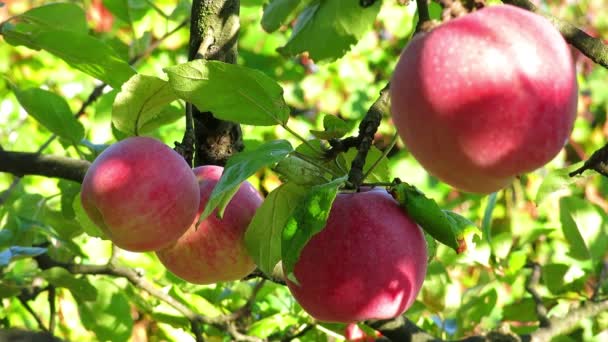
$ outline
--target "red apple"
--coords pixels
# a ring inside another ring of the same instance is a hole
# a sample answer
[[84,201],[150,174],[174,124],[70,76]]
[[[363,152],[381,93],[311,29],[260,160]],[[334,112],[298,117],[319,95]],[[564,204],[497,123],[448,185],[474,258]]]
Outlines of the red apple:
[[328,220],[324,229],[313,237],[304,248],[294,268],[294,273],[299,285],[288,280],[287,285],[297,301],[313,317],[322,321],[347,323],[371,319],[383,319],[395,317],[401,314],[412,305],[422,285],[426,273],[427,263],[427,252],[425,239],[421,230],[411,218],[399,207],[397,203],[385,190],[376,189],[353,193],[338,194],[332,206]]
[[97,157],[88,170],[83,180],[81,198],[83,207],[92,221],[98,225],[116,245],[126,250],[139,252],[161,249],[177,239],[190,227],[196,215],[200,200],[196,178],[190,167],[180,155],[158,140],[147,137],[131,137],[110,146]]
[[429,32],[415,37],[403,51],[394,73],[390,88],[392,117],[402,139],[412,154],[428,172],[445,182],[461,190],[479,193],[490,193],[507,186],[515,176],[537,169],[554,158],[567,141],[576,115],[577,99],[576,77],[569,49],[559,32],[543,17],[510,5],[488,7],[444,24]]
[[[163,265],[177,276],[189,282],[199,284],[208,284],[226,281],[238,280],[252,272],[256,266],[247,252],[244,241],[244,233],[256,211],[263,201],[262,196],[249,182],[244,182],[240,187],[225,209],[223,218],[219,219],[214,212],[204,220],[196,228],[193,224],[188,231],[170,246],[156,253]],[[200,193],[200,204],[198,218],[204,209],[211,193],[221,176],[223,167],[208,165],[195,168],[194,171],[199,181]]]
[[87,20],[91,21],[93,25],[93,29],[98,32],[107,32],[111,31],[114,20],[112,13],[105,7],[102,0],[93,0],[90,7],[87,10]]

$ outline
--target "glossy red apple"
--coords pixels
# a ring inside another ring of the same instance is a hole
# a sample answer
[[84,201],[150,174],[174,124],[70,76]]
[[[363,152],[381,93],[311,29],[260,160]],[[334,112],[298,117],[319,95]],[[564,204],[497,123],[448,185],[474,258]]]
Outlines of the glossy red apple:
[[507,186],[516,176],[539,168],[556,156],[568,139],[576,115],[577,99],[577,88],[575,71],[568,46],[557,30],[543,17],[510,5],[488,7],[444,24],[428,33],[417,35],[403,51],[392,78],[390,89],[392,118],[401,137],[411,153],[429,173],[460,190],[479,193],[490,193]]
[[180,155],[158,140],[147,137],[131,137],[114,144],[102,152],[94,161],[84,177],[81,196],[82,204],[88,215],[116,245],[126,250],[139,252],[156,250],[164,247],[181,236],[191,225],[195,217],[200,202],[197,180],[191,168]]
[[411,218],[399,207],[397,203],[385,190],[377,189],[353,193],[339,194],[333,203],[326,226],[321,232],[313,237],[304,248],[294,268],[294,273],[299,284],[288,280],[287,284],[295,298],[310,315],[321,321],[347,323],[371,319],[391,318],[401,314],[412,305],[422,285],[426,273],[427,263],[427,252],[425,239],[421,230]]
[[[156,253],[158,257],[165,267],[179,277],[189,282],[199,284],[207,284],[240,279],[253,271],[255,267],[253,260],[247,252],[244,241],[244,233],[257,209],[263,201],[262,196],[249,182],[244,182],[229,203],[224,212],[223,218],[219,219],[214,212],[204,220],[196,228],[193,224],[188,231],[170,246]],[[200,205],[198,218],[204,209],[211,193],[221,176],[223,167],[208,165],[195,168],[194,171],[199,182],[200,192]]]

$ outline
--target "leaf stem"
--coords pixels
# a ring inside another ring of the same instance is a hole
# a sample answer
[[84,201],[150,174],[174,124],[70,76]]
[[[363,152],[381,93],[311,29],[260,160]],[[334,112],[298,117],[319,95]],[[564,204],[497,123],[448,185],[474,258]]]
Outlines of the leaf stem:
[[[398,133],[395,133],[393,136],[389,145],[383,152],[383,153],[373,164],[367,172],[363,175],[362,182],[368,177],[384,158],[388,157],[387,156],[396,144],[396,143],[398,139]],[[392,185],[392,183],[389,184]]]
[[288,127],[286,123],[281,123],[281,125],[284,129],[295,137],[312,150],[322,155],[323,151],[314,146],[315,145],[310,144],[310,142],[300,135],[295,131]]
[[332,176],[336,177],[340,177],[340,175],[338,174],[333,170],[321,164],[317,163],[317,161],[313,159],[306,155],[296,151],[295,152],[294,150],[293,155],[321,169],[326,172],[330,173]]

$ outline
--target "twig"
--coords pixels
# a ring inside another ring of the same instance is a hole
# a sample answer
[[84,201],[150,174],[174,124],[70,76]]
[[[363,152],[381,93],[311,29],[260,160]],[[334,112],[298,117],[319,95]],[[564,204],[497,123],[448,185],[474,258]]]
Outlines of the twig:
[[589,302],[583,305],[579,308],[569,312],[567,317],[562,318],[556,317],[550,320],[550,327],[540,329],[531,334],[531,340],[540,342],[543,341],[549,341],[554,337],[567,332],[578,325],[583,320],[597,315],[608,310],[608,300],[598,302]]
[[50,285],[48,289],[49,312],[49,325],[48,329],[51,334],[55,334],[54,333],[56,326],[56,289],[54,286]]
[[544,13],[537,8],[534,4],[527,0],[503,0],[503,2],[509,4],[517,6],[544,16],[551,21],[554,26],[558,29],[567,42],[574,46],[581,52],[596,63],[605,67],[608,68],[608,46],[601,39],[592,37],[583,31],[568,22],[567,22]]
[[36,321],[40,329],[46,332],[49,332],[48,328],[45,326],[43,322],[41,317],[35,312],[29,304],[27,300],[21,296],[17,297],[24,308],[25,308]]
[[608,143],[601,148],[596,151],[584,162],[583,166],[572,172],[568,174],[571,177],[582,174],[585,170],[593,170],[606,177],[608,177]]
[[418,23],[417,23],[415,31],[418,32],[422,31],[424,26],[430,21],[430,16],[427,3],[427,0],[416,0],[416,2],[418,13]]
[[[215,317],[208,317],[200,315],[170,295],[164,292],[153,284],[145,279],[142,275],[132,268],[118,265],[116,261],[112,258],[107,264],[101,265],[89,265],[65,263],[61,263],[51,259],[46,253],[35,257],[35,258],[41,268],[44,269],[52,267],[61,267],[74,274],[91,275],[105,275],[127,279],[131,284],[174,308],[190,322],[193,333],[197,341],[203,341],[202,332],[199,325],[204,324],[213,326],[222,331],[228,331],[230,332],[233,338],[246,341],[259,341],[261,340],[247,339],[249,336],[236,331],[236,336],[229,331],[230,326],[237,317],[232,314]],[[259,282],[255,288],[251,295],[256,295],[264,282]],[[247,305],[251,306],[253,303],[248,301]]]
[[532,271],[526,282],[525,287],[526,291],[530,293],[535,303],[535,308],[536,312],[539,322],[541,328],[550,327],[551,323],[547,315],[547,310],[543,302],[541,297],[536,289],[539,283],[541,275],[541,265],[537,263],[533,262],[528,265],[532,270]]
[[306,333],[314,328],[315,328],[315,324],[305,324],[299,328],[294,334],[285,336],[285,337],[281,339],[281,342],[288,342],[305,335]]
[[383,115],[389,111],[390,100],[389,97],[389,83],[380,92],[379,98],[374,102],[361,122],[359,128],[358,138],[360,139],[357,148],[358,152],[352,163],[348,181],[356,188],[361,184],[364,175],[363,170],[368,152],[371,147],[374,137]]

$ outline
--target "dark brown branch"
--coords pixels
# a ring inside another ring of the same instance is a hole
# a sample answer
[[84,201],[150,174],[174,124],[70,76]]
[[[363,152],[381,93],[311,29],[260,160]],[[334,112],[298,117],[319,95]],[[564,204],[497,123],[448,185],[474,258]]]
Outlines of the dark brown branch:
[[[192,5],[189,50],[189,60],[200,59],[217,60],[229,63],[236,63],[237,53],[237,44],[239,32],[239,16],[240,4],[239,0],[195,0]],[[217,119],[209,112],[202,112],[193,106],[192,113],[194,126],[195,144],[194,148],[195,152],[194,161],[195,166],[206,164],[225,165],[229,157],[244,148],[241,129],[239,124]],[[187,151],[191,142],[187,139],[192,136],[190,132],[186,132],[180,148]]]
[[383,336],[387,337],[390,341],[411,341],[415,342],[430,341],[440,341],[440,340],[425,332],[408,319],[402,316],[395,317],[397,318],[382,320],[376,320],[365,322],[371,327],[381,332]]
[[374,138],[374,136],[380,124],[383,114],[390,112],[389,85],[388,83],[380,92],[379,98],[374,102],[361,122],[359,128],[358,139],[359,139],[357,148],[358,152],[352,163],[348,181],[352,185],[356,188],[362,183],[364,174],[363,171],[368,152],[372,145]]
[[568,174],[571,177],[581,174],[587,170],[593,170],[606,177],[608,177],[608,143],[606,145],[594,152],[589,159],[585,162],[583,166],[572,172]]
[[531,294],[535,304],[535,308],[536,312],[541,328],[550,327],[551,323],[547,315],[547,310],[543,302],[541,297],[536,289],[539,284],[540,279],[541,275],[541,266],[537,263],[529,263],[532,271],[526,282],[525,288],[527,292]]
[[558,29],[567,42],[573,46],[596,63],[605,67],[608,68],[608,46],[601,39],[592,37],[583,31],[571,24],[567,22],[544,13],[528,0],[503,0],[504,3],[514,5],[536,13],[542,15],[551,21],[554,26]]
[[41,317],[37,314],[29,304],[27,299],[22,296],[17,297],[24,308],[25,308],[36,321],[40,329],[45,332],[49,332],[48,328],[45,326],[43,322]]
[[418,22],[416,26],[416,32],[420,32],[426,24],[426,23],[430,21],[430,16],[427,3],[427,0],[416,0],[418,15]]
[[26,175],[37,175],[50,177],[61,178],[78,182],[82,182],[85,174],[90,165],[89,161],[52,155],[42,155],[37,153],[15,152],[0,150],[0,172],[6,172],[11,173],[19,177]]
[[50,285],[48,289],[49,314],[49,326],[48,328],[50,333],[53,335],[56,327],[56,289],[54,286]]

